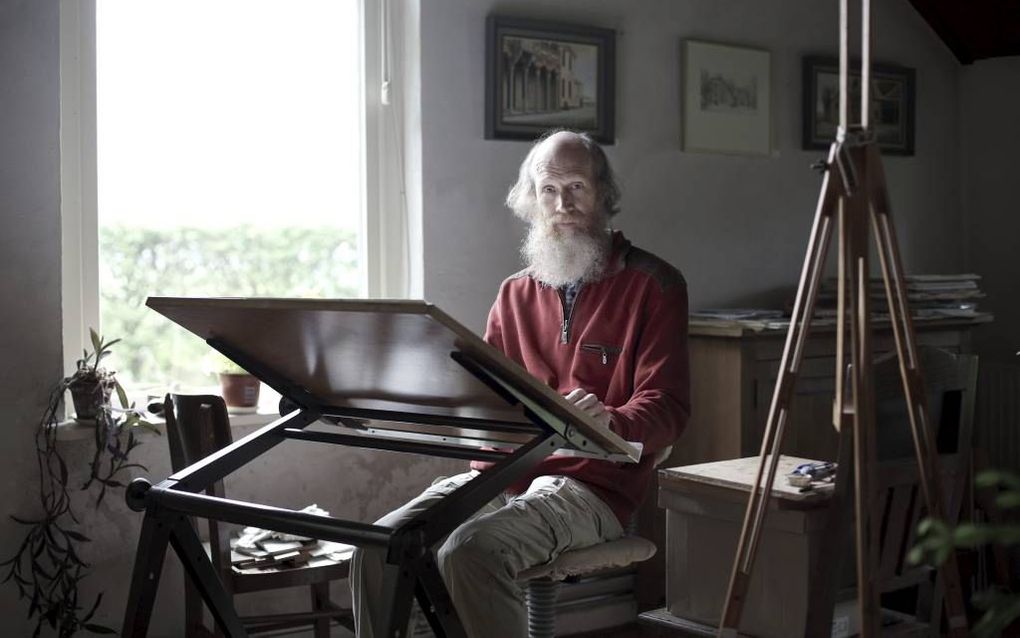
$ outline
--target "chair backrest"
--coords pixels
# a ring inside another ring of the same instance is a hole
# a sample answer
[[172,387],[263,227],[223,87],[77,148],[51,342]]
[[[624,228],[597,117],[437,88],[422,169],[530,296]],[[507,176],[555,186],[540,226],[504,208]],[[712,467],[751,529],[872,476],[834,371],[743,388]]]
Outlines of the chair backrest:
[[[975,355],[955,354],[933,347],[920,347],[918,351],[920,369],[924,379],[926,399],[932,425],[935,429],[937,448],[940,455],[969,455],[972,447],[974,403],[976,389],[978,361]],[[877,360],[874,367],[877,439],[877,451],[880,461],[914,457],[914,448],[902,386],[898,360],[894,353]]]
[[[231,443],[232,439],[226,407],[222,397],[214,395],[200,395],[166,394],[163,405],[163,415],[165,420],[172,470],[178,472]],[[228,535],[219,522],[209,519],[208,529],[212,560],[226,587],[230,588],[230,552]],[[213,496],[224,497],[223,481],[217,481],[206,488],[206,493]]]
[[[917,525],[926,514],[924,496],[919,484],[917,463],[914,459],[907,458],[879,463],[877,476],[878,486],[875,509],[880,515],[879,527],[880,533],[878,579],[880,592],[894,591],[920,583],[928,578],[931,568],[927,565],[911,565],[906,558],[911,548],[915,545]],[[940,455],[940,471],[946,515],[950,521],[958,521],[962,503],[963,487],[966,483],[967,461],[959,455]]]
[[214,452],[230,444],[232,440],[226,407],[222,397],[214,395],[199,395],[167,394],[164,403],[164,414],[167,419],[168,440],[173,471],[177,472],[199,461]]
[[[928,566],[911,566],[906,557],[915,543],[917,525],[927,512],[918,477],[916,455],[897,354],[893,352],[877,358],[874,365],[875,411],[875,444],[878,461],[875,475],[874,510],[878,515],[878,574],[876,579],[880,592],[894,591],[915,585],[929,578],[931,570]],[[946,516],[952,523],[959,520],[967,482],[973,431],[974,397],[977,384],[977,356],[958,354],[930,347],[920,347],[918,355],[930,425],[934,431]],[[853,568],[855,559],[845,560],[840,586],[849,587],[857,580]],[[847,555],[854,555],[854,539],[848,534]]]
[[[930,567],[910,565],[905,559],[915,542],[917,524],[926,513],[924,496],[919,484],[915,451],[903,392],[898,360],[894,355],[877,361],[874,368],[878,466],[875,510],[880,516],[880,535],[878,582],[881,591],[893,591],[917,584],[929,577]],[[938,451],[945,515],[951,523],[959,520],[967,479],[972,441],[972,423],[977,374],[977,357],[928,347],[918,349],[920,368],[924,379],[926,399]]]

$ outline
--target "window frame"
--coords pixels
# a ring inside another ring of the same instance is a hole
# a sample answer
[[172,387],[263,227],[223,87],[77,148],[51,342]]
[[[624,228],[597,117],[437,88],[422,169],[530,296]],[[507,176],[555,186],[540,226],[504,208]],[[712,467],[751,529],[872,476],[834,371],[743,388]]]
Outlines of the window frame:
[[[60,91],[62,334],[64,371],[70,375],[83,350],[89,347],[89,326],[101,331],[100,320],[97,143],[96,0],[60,0]],[[389,45],[387,34],[394,20],[387,1],[358,0],[361,73],[358,91],[361,139],[361,178],[359,256],[363,288],[370,298],[406,298],[411,291],[408,273],[407,213],[404,195],[402,166],[395,165],[391,153],[384,152],[388,138],[402,139],[401,131],[394,136],[383,111],[394,106],[381,100],[384,48]]]

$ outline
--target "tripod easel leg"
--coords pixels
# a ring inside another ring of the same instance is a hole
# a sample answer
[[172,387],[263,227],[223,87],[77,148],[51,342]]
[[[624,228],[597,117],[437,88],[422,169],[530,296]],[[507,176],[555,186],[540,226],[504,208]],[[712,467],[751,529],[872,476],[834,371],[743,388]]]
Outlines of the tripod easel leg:
[[[870,221],[877,245],[898,355],[909,420],[915,445],[920,481],[930,517],[945,520],[945,509],[943,503],[946,493],[942,486],[942,475],[939,469],[938,452],[929,416],[923,378],[918,362],[916,339],[907,302],[902,264],[897,245],[894,227],[889,212],[888,195],[879,152],[875,145],[870,145],[866,159],[870,177]],[[966,636],[967,618],[960,581],[956,553],[952,551],[940,570],[940,577],[945,587],[944,597],[950,636]],[[938,622],[938,609],[933,611],[933,622]]]
[[[767,507],[767,499],[773,484],[794,381],[799,370],[821,279],[832,232],[833,218],[838,197],[836,183],[830,172],[826,172],[817,206],[792,317],[764,434],[760,455],[761,459],[742,526],[736,557],[730,579],[719,636],[736,635]],[[830,151],[829,162],[833,161],[837,147],[834,143]]]
[[[841,262],[840,297],[849,300],[850,311],[849,315],[851,356],[851,415],[853,436],[854,497],[858,600],[862,636],[878,636],[880,608],[877,588],[873,579],[877,572],[877,532],[872,511],[875,461],[873,388],[868,251],[868,207],[864,192],[855,188],[851,195],[842,199],[840,209],[841,229],[848,231],[841,234]],[[863,167],[863,149],[855,148],[850,151],[854,167]],[[867,184],[866,168],[861,176]],[[845,327],[841,320],[840,329]]]

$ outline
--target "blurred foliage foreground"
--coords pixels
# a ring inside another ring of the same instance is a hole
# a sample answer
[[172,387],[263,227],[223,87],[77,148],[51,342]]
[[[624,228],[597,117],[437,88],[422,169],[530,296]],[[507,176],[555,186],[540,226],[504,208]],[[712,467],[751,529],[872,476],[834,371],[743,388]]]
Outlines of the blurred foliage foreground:
[[204,369],[210,350],[204,342],[144,305],[148,296],[190,296],[348,298],[360,295],[357,238],[353,231],[334,227],[266,229],[249,226],[222,228],[189,228],[152,229],[126,226],[106,226],[100,231],[100,302],[103,333],[118,335],[122,340],[112,365],[125,385],[137,386],[206,385],[213,382],[212,370]]
[[[963,523],[952,527],[939,520],[923,519],[918,528],[918,543],[911,551],[910,560],[916,564],[927,559],[938,566],[947,559],[950,552],[957,548],[975,549],[990,546],[1013,548],[1020,546],[1020,524],[1014,516],[1011,522],[991,522]],[[1016,627],[1013,623],[1020,617],[1020,593],[995,587],[974,595],[972,602],[977,609],[984,611],[974,628],[974,635],[981,637],[1002,636],[1008,630],[1010,636]],[[994,503],[995,508],[1005,513],[1020,510],[1020,476],[1009,472],[997,471],[983,471],[975,478],[975,487],[979,490],[987,490]]]

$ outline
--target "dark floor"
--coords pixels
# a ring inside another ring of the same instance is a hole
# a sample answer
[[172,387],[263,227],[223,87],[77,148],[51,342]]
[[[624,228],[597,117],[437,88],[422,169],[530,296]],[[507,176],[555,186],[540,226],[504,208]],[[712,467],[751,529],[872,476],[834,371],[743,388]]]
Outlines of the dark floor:
[[663,635],[657,628],[647,627],[636,623],[607,630],[602,630],[579,634],[574,634],[572,638],[658,638]]
[[680,630],[675,630],[646,625],[641,623],[634,623],[627,625],[610,629],[571,635],[571,638],[683,638],[696,636]]

